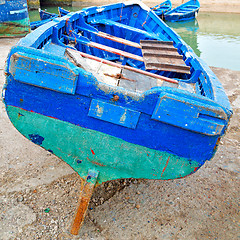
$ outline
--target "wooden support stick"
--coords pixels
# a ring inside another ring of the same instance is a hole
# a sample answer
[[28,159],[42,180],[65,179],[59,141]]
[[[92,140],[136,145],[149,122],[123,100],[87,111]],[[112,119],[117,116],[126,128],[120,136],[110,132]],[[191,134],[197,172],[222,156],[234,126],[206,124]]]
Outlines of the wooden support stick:
[[84,220],[90,200],[94,190],[95,185],[97,180],[98,174],[98,172],[91,170],[89,170],[88,173],[87,177],[81,185],[81,190],[77,208],[71,230],[71,234],[76,235],[78,235],[79,230]]

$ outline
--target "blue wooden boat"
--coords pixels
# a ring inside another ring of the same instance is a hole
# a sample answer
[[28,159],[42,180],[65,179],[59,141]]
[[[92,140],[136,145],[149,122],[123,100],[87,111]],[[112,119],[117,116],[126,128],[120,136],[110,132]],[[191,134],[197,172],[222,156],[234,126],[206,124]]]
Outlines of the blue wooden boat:
[[30,26],[28,13],[27,4],[27,0],[0,0],[0,37],[22,36],[24,36],[28,33],[30,32]]
[[169,11],[171,10],[172,6],[171,0],[167,0],[162,3],[157,5],[150,9],[152,10],[160,17],[163,19],[164,14]]
[[54,13],[50,13],[45,10],[40,9],[39,11],[40,19],[43,20],[51,19],[55,17],[58,17],[58,14]]
[[9,118],[18,131],[31,141],[59,157],[71,166],[80,176],[83,181],[78,207],[71,232],[76,235],[84,218],[91,195],[95,186],[109,180],[125,178],[166,179],[182,178],[197,171],[205,162],[213,157],[220,139],[226,131],[232,111],[229,101],[220,82],[210,69],[183,40],[145,5],[140,0],[97,7],[90,7],[54,20],[41,26],[21,40],[12,48],[7,60],[6,73],[6,83],[3,90],[4,101]]
[[53,20],[55,17],[51,18],[45,20],[35,21],[30,23],[31,30],[34,30],[39,27]]
[[71,12],[63,8],[59,7],[58,7],[58,10],[59,14],[61,17],[66,15]]
[[35,21],[30,23],[31,30],[34,30],[39,27],[49,22],[58,17],[58,15],[54,13],[50,13],[44,10],[39,9],[40,21]]
[[166,21],[172,21],[170,22],[181,21],[187,21],[196,18],[197,15],[200,8],[200,2],[197,0],[191,0],[171,10],[164,14],[164,17]]

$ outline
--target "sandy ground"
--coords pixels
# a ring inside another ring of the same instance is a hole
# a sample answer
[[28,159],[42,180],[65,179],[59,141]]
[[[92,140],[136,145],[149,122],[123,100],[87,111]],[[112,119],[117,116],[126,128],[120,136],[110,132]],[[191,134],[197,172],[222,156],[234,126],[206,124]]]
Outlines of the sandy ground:
[[[234,240],[240,239],[240,216],[239,212],[240,206],[240,133],[239,129],[240,109],[240,72],[216,68],[212,68],[223,84],[230,99],[234,112],[229,128],[214,158],[208,162],[196,173],[184,179],[167,181],[137,180],[115,181],[101,186],[96,190],[91,202],[89,210],[79,236],[74,237],[69,234],[69,230],[79,195],[80,182],[77,174],[66,164],[53,155],[27,140],[13,127],[8,118],[3,104],[0,100],[0,240],[12,239],[16,240],[49,239],[134,239],[160,239],[203,240],[207,239]],[[5,80],[3,69],[5,60],[11,46],[16,43],[18,39],[0,39],[0,90]]]

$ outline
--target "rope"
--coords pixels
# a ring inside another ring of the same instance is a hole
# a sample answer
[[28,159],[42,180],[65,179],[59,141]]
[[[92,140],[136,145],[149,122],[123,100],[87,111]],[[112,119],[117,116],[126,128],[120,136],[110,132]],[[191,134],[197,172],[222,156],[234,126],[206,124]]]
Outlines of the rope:
[[121,22],[123,8],[123,2],[122,4],[120,17],[120,20]]
[[149,11],[145,20],[142,25],[142,27],[145,25],[148,18],[150,12]]
[[71,36],[75,38],[74,42],[76,45],[77,42],[76,35],[72,33],[74,33],[74,31],[71,24],[69,22],[69,18],[67,18],[66,21],[66,27],[69,28],[69,36]]

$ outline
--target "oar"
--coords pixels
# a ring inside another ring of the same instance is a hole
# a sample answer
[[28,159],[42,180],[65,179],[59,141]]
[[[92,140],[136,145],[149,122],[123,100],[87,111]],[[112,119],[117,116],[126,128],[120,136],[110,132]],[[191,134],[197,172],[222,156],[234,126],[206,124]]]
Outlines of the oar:
[[75,54],[79,54],[83,57],[90,59],[106,64],[123,69],[127,69],[127,70],[142,74],[147,76],[152,77],[156,79],[159,79],[163,81],[169,82],[174,84],[178,84],[178,82],[177,80],[166,77],[159,75],[146,71],[128,66],[124,65],[124,66],[120,64],[112,62],[108,60],[103,59],[98,57],[93,56],[79,51],[68,48],[66,50],[69,55],[69,56],[74,57],[73,55]]
[[69,32],[71,33],[69,34],[73,36],[62,35],[66,38],[71,41],[86,45],[90,47],[96,48],[102,50],[119,55],[125,57],[129,58],[143,62],[144,62],[143,58],[140,56],[133,54],[117,49],[107,46],[94,42],[89,41],[88,39],[82,36],[80,36],[73,32]]

